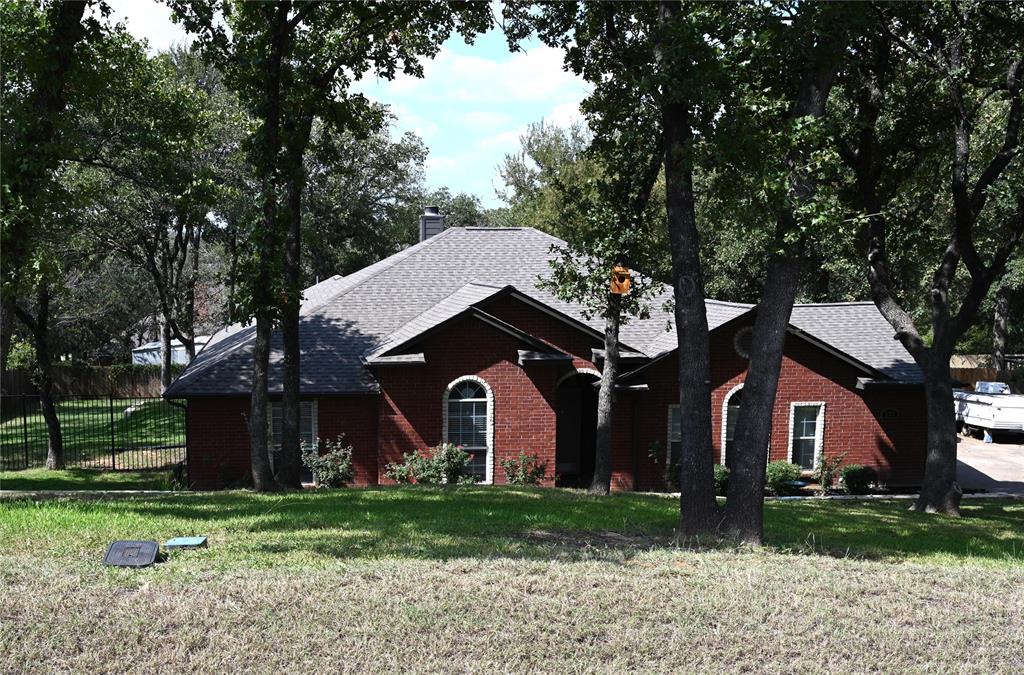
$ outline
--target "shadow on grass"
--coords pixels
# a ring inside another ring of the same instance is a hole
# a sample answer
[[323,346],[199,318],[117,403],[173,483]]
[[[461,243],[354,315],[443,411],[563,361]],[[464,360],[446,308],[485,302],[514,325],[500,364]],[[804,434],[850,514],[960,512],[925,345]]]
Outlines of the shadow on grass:
[[[541,560],[580,558],[622,561],[648,550],[679,550],[674,538],[679,506],[675,499],[651,495],[619,494],[601,498],[570,490],[543,488],[460,487],[444,488],[404,487],[260,495],[247,492],[185,494],[95,502],[58,502],[59,529],[46,521],[45,506],[38,515],[25,509],[23,529],[94,545],[117,538],[161,538],[192,534],[209,535],[213,554],[254,566],[271,566],[314,556],[334,560],[392,558],[437,559],[510,557]],[[770,502],[765,506],[766,544],[778,552],[895,561],[917,559],[944,562],[988,560],[1002,564],[1024,564],[1024,503],[1005,501],[969,502],[964,505],[964,518],[958,519],[909,512],[905,502]]]
[[169,480],[169,472],[164,470],[114,472],[93,469],[71,468],[62,470],[33,469],[5,472],[0,472],[0,489],[16,491],[108,490],[168,490]]
[[140,514],[147,519],[185,521],[233,530],[234,543],[270,554],[312,553],[337,559],[387,557],[446,559],[465,557],[506,557],[548,559],[582,555],[587,557],[621,559],[650,548],[670,546],[676,516],[671,501],[657,497],[623,496],[596,499],[578,491],[541,489],[447,488],[408,487],[404,488],[373,488],[266,496],[243,493],[187,496],[180,499],[120,501],[119,508]]
[[765,504],[766,538],[768,544],[780,551],[841,557],[889,560],[944,557],[966,560],[983,559],[1024,565],[1024,503],[1010,500],[964,502],[960,519],[910,511],[908,502],[807,501],[800,504],[773,502]]

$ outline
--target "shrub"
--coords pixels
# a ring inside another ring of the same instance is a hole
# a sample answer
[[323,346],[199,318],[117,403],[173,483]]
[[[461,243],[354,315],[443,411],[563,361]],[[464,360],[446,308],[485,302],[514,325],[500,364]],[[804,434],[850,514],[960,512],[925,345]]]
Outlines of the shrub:
[[822,452],[813,476],[814,480],[820,485],[823,493],[828,494],[832,492],[837,479],[842,462],[846,456],[845,452],[835,456],[827,456]]
[[12,370],[18,369],[31,370],[35,368],[36,362],[36,352],[32,343],[28,341],[17,338],[12,338],[9,348],[7,367]]
[[766,470],[766,486],[771,494],[776,495],[784,495],[794,493],[792,483],[801,477],[801,466],[780,460],[769,463]]
[[541,463],[535,454],[526,454],[520,450],[519,457],[501,461],[501,465],[504,470],[507,484],[516,485],[537,485],[546,478],[547,470],[547,463]]
[[841,471],[841,480],[846,489],[850,494],[859,495],[868,494],[872,485],[876,482],[877,476],[874,469],[867,466],[856,464],[852,464],[843,467]]
[[720,496],[726,496],[728,489],[728,485],[730,473],[729,468],[724,465],[718,464],[714,464],[714,479],[715,493]]
[[304,465],[312,472],[316,485],[329,488],[339,488],[351,481],[353,476],[352,467],[352,445],[344,445],[343,436],[339,435],[335,440],[323,442],[324,451],[320,452],[321,442],[319,438],[313,446],[303,444],[302,460]]
[[475,476],[466,474],[465,469],[472,457],[459,446],[449,443],[443,443],[428,449],[418,449],[411,453],[403,454],[403,462],[388,464],[385,471],[386,476],[399,483],[438,484],[475,483]]

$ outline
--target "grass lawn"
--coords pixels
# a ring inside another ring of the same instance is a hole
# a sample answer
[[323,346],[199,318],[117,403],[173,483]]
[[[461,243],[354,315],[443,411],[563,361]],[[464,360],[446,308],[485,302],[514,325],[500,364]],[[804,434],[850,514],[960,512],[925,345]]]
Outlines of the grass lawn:
[[[132,448],[173,445],[184,445],[184,409],[154,398],[118,399],[98,398],[61,399],[56,408],[62,427],[66,455],[70,462],[94,462],[109,463],[111,455],[111,444],[120,451]],[[26,443],[31,464],[38,465],[45,461],[47,446],[47,430],[39,406],[37,397],[28,397],[27,415],[22,416],[19,397],[9,397],[4,403],[3,417],[0,426],[0,446],[4,450],[0,456],[0,468],[23,468]]]
[[[0,502],[0,650],[12,672],[39,667],[62,671],[117,671],[128,661],[175,670],[461,670],[490,671],[913,670],[1017,671],[1024,669],[1024,502],[969,501],[960,520],[909,513],[902,502],[772,502],[766,507],[767,548],[682,548],[671,540],[678,507],[672,498],[628,494],[596,499],[575,491],[468,487],[363,489],[268,496],[242,492],[185,494],[99,501]],[[100,562],[107,543],[118,538],[158,538],[202,533],[210,538],[209,550],[174,553],[166,562],[144,570],[105,569]]]
[[18,471],[0,471],[0,490],[33,491],[70,490],[167,490],[170,485],[170,471],[99,471],[91,469],[72,469],[53,471],[38,468]]

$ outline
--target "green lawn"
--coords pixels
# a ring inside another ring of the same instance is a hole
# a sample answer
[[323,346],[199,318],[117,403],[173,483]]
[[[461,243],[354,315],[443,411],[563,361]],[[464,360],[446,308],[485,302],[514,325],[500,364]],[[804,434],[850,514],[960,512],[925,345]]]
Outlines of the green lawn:
[[[185,410],[160,399],[78,399],[61,400],[57,407],[68,461],[110,468],[112,445],[122,459],[118,466],[149,467],[156,458],[126,454],[124,450],[155,446],[184,445]],[[39,466],[45,461],[47,446],[47,430],[36,397],[27,398],[26,416],[22,415],[19,397],[7,397],[0,426],[0,469],[24,467],[26,448],[30,465]]]
[[[459,488],[387,488],[263,495],[237,491],[95,501],[0,501],[0,584],[9,589],[0,621],[0,647],[15,672],[45,661],[54,670],[116,670],[124,657],[173,670],[521,670],[938,670],[1021,671],[1024,650],[1024,502],[966,501],[962,520],[908,513],[903,502],[771,502],[766,509],[768,546],[763,549],[679,546],[672,538],[679,507],[672,498],[628,493],[600,499],[567,489]],[[209,536],[210,549],[176,553],[156,567],[139,571],[105,568],[99,563],[108,542],[120,538],[165,538],[195,533]]]
[[170,486],[170,471],[100,471],[92,469],[70,469],[55,471],[38,468],[18,471],[0,471],[0,490],[25,491],[107,490],[167,490]]

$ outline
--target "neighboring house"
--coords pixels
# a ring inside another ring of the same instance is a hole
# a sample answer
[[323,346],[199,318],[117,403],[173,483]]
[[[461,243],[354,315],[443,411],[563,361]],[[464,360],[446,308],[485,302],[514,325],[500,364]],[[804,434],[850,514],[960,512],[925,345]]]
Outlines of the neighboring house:
[[[501,461],[524,452],[537,454],[561,485],[585,485],[593,471],[597,384],[602,360],[602,321],[585,319],[581,308],[536,287],[537,277],[550,274],[551,246],[561,241],[531,228],[441,228],[430,211],[422,217],[420,243],[349,276],[331,278],[307,290],[301,312],[302,439],[345,437],[352,446],[356,484],[386,483],[385,467],[408,452],[446,440],[463,445],[474,455],[472,469],[483,482],[505,483]],[[775,408],[770,455],[811,469],[819,455],[846,453],[846,462],[873,465],[888,484],[916,484],[923,474],[926,423],[921,373],[872,303],[804,304],[794,308]],[[630,320],[622,329],[623,368],[614,421],[613,487],[620,490],[664,488],[664,465],[651,458],[662,448],[676,449],[686,421],[678,418],[676,336],[662,307],[672,290],[665,286],[648,320]],[[247,482],[250,473],[247,421],[254,327],[234,325],[218,332],[164,395],[187,400],[189,479],[199,488]],[[711,340],[715,461],[729,462],[737,409],[741,401],[753,308],[747,305],[707,300]],[[274,334],[270,394],[280,400],[280,335]],[[280,440],[280,403],[274,403],[270,433],[275,446]]]
[[[132,350],[132,364],[139,365],[153,364],[158,366],[161,362],[161,341],[157,341],[144,344]],[[188,359],[186,349],[178,339],[172,339],[171,344],[173,364],[188,364]],[[210,336],[198,336],[194,339],[197,353],[203,348],[210,339]]]

